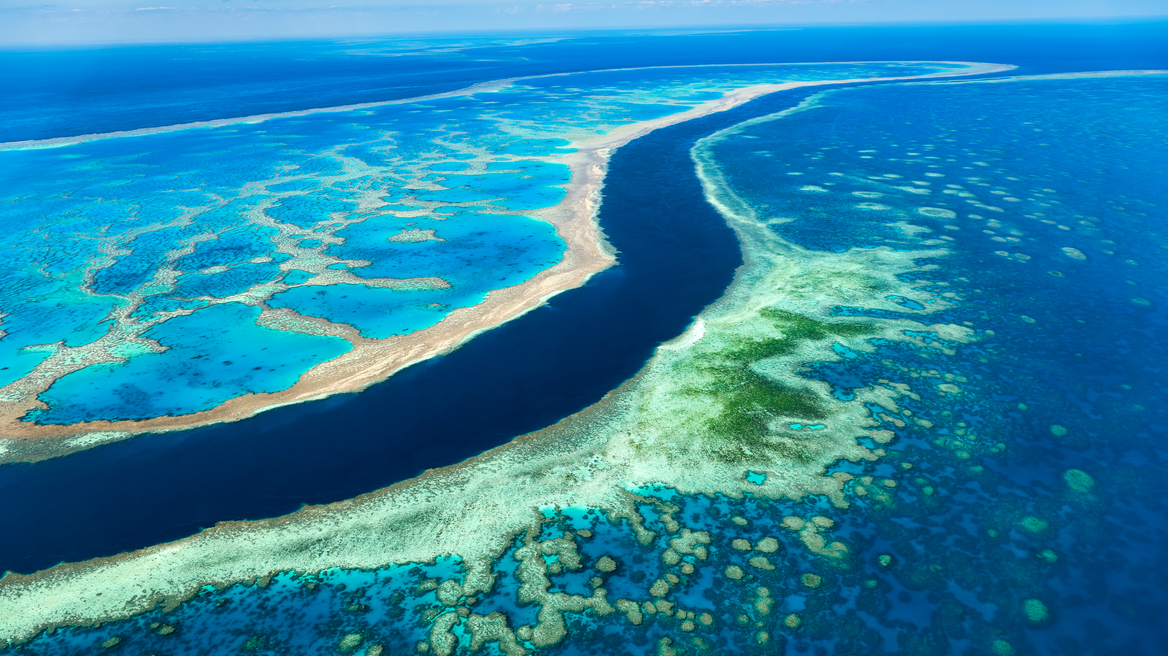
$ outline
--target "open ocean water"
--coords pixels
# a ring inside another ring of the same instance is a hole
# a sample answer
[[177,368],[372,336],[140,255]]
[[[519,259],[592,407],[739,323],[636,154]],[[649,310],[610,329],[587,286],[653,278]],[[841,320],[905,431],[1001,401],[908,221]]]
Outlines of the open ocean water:
[[[274,410],[237,423],[130,440],[35,464],[0,466],[0,569],[26,572],[184,537],[219,520],[277,516],[307,504],[348,498],[470,456],[584,408],[634,374],[661,342],[672,338],[725,289],[742,259],[735,235],[705,199],[690,152],[703,137],[726,131],[705,149],[736,193],[784,240],[813,252],[844,253],[850,248],[918,249],[925,242],[948,249],[924,275],[938,296],[954,300],[933,320],[969,326],[979,340],[956,347],[935,335],[921,335],[922,348],[899,342],[810,367],[805,376],[828,382],[841,403],[865,385],[908,383],[917,395],[899,400],[901,414],[871,408],[898,437],[878,463],[838,465],[868,489],[848,510],[808,502],[852,548],[848,568],[829,568],[793,544],[755,545],[774,567],[749,569],[738,547],[713,544],[711,563],[750,570],[750,588],[709,575],[694,581],[674,603],[713,618],[697,628],[704,644],[663,638],[695,631],[673,617],[629,625],[622,615],[572,617],[565,641],[541,649],[548,653],[778,653],[1157,654],[1168,648],[1159,610],[1165,603],[1165,508],[1157,487],[1165,472],[1164,336],[1168,77],[1103,78],[865,85],[819,94],[811,108],[773,120],[760,120],[817,95],[812,89],[775,94],[734,110],[659,130],[620,149],[613,157],[599,219],[621,265],[445,356],[412,367],[363,393]],[[1020,66],[1006,76],[1167,67],[1164,24],[775,32],[688,36],[588,35],[547,44],[494,43],[449,54],[376,58],[331,44],[207,46],[182,86],[159,70],[69,86],[15,85],[45,112],[5,109],[3,140],[42,138],[411,96],[519,74],[636,65],[890,59],[988,61]],[[431,632],[436,593],[423,589],[425,578],[457,576],[457,562],[275,579],[265,587],[239,585],[200,596],[175,610],[36,638],[23,653],[82,653],[105,648],[147,653],[359,653],[375,642],[393,654],[440,648]],[[543,540],[586,528],[595,538],[580,550],[592,561],[607,553],[625,564],[604,581],[611,597],[636,597],[661,575],[660,544],[638,545],[624,528],[595,513],[567,514]],[[762,500],[675,496],[661,490],[693,527],[724,535],[731,515],[763,534],[806,507]],[[500,611],[517,627],[537,621],[532,605],[518,602],[515,577],[503,576],[474,612]],[[64,71],[93,52],[1,53],[0,58],[44,57]],[[567,572],[555,584],[569,594],[588,594],[588,574]],[[839,307],[840,320],[883,319],[863,307]],[[499,561],[500,574],[525,557],[519,544]],[[288,100],[296,84],[312,93],[311,104]],[[191,48],[159,48],[160,57],[189,57]],[[261,89],[247,83],[256,71],[271,71]],[[340,70],[356,81],[344,88],[330,82]],[[401,73],[402,57],[426,63]],[[98,54],[116,60],[130,49]]]

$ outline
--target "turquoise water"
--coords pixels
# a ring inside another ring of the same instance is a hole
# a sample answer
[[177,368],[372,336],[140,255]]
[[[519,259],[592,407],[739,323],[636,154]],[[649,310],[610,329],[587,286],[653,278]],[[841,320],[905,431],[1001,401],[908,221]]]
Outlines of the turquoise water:
[[[5,288],[0,360],[4,399],[24,404],[47,403],[21,420],[53,424],[190,414],[243,394],[285,390],[310,368],[345,352],[336,340],[284,323],[257,328],[254,317],[264,308],[290,309],[308,318],[350,325],[367,338],[382,339],[424,330],[454,310],[480,303],[490,291],[519,284],[562,260],[564,244],[549,224],[521,213],[552,207],[562,200],[571,174],[557,158],[572,152],[571,140],[601,135],[619,126],[678,113],[728,90],[762,82],[936,72],[945,65],[862,65],[696,68],[588,73],[524,80],[499,90],[348,111],[83,142],[65,147],[0,151],[0,265],[10,274]],[[253,349],[244,335],[266,335],[276,329],[290,349]],[[245,377],[216,363],[242,358],[244,350],[255,364]],[[390,239],[416,230],[431,231],[434,239]],[[189,328],[208,343],[181,338]],[[133,390],[161,386],[146,396]]]
[[[167,347],[164,352],[126,353],[126,363],[95,365],[61,378],[42,396],[49,409],[31,412],[33,420],[49,423],[72,423],[96,417],[131,420],[211,409],[229,399],[248,393],[276,392],[293,385],[302,373],[318,363],[335,358],[352,349],[350,344],[341,338],[314,336],[262,327],[254,323],[261,310],[240,304],[223,304],[155,325],[143,336]],[[230,340],[222,337],[223,326],[232,326]]]

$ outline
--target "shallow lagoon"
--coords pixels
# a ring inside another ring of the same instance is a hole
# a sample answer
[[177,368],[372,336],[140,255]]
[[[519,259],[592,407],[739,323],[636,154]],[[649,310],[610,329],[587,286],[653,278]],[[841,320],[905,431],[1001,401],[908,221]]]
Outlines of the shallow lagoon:
[[[239,304],[220,305],[155,326],[144,335],[170,347],[164,352],[134,354],[125,366],[97,365],[62,379],[44,395],[50,409],[43,412],[34,411],[35,420],[51,423],[73,423],[97,417],[110,417],[125,420],[214,408],[227,399],[249,392],[271,392],[283,389],[295,382],[301,372],[317,363],[339,356],[352,348],[348,341],[335,337],[315,337],[293,332],[270,329],[254,324],[260,309]],[[233,326],[230,340],[222,339],[223,326]],[[206,362],[193,367],[191,360]]]

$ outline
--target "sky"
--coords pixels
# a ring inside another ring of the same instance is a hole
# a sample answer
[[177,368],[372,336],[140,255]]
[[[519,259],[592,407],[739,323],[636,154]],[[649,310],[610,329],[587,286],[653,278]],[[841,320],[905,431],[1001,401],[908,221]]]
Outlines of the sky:
[[54,3],[32,3],[25,0],[0,0],[0,47],[81,43],[118,43],[361,36],[382,34],[623,28],[798,25],[927,22],[1112,19],[1168,15],[1166,0],[612,0],[608,1],[436,0],[64,0]]

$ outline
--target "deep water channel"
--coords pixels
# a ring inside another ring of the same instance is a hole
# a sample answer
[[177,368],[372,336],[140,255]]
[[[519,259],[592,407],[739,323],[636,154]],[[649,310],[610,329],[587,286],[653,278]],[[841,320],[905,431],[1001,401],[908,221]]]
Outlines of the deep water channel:
[[180,432],[149,435],[42,462],[0,467],[0,571],[33,572],[56,564],[115,554],[185,537],[221,521],[273,517],[293,512],[304,504],[323,504],[357,496],[418,475],[426,469],[452,465],[581,410],[637,373],[658,345],[681,333],[697,313],[720,296],[742,261],[738,242],[720,215],[705,201],[689,152],[695,140],[749,118],[793,106],[814,90],[796,90],[772,95],[732,110],[658,130],[619,149],[612,158],[600,214],[601,227],[619,252],[618,265],[594,277],[585,287],[558,295],[545,306],[478,337],[452,353],[413,366],[363,392],[275,409],[242,421]]

